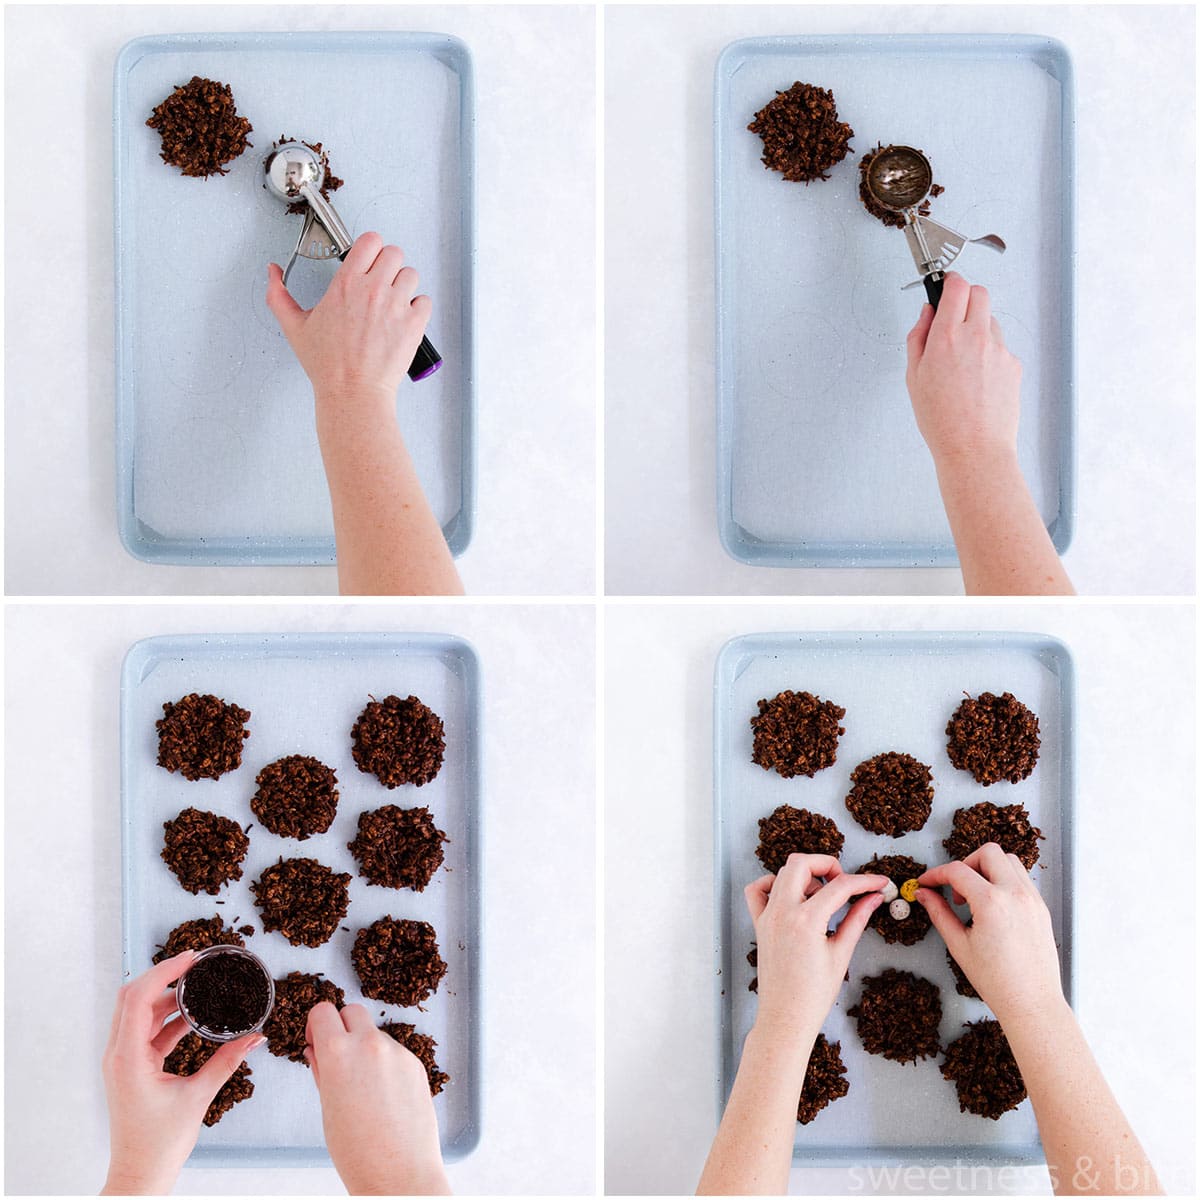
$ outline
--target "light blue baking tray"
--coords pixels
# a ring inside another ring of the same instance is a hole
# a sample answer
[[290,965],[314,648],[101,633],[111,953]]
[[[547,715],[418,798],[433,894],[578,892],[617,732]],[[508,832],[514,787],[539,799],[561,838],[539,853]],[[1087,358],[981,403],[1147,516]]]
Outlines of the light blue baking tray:
[[[482,957],[482,749],[480,669],[476,653],[466,641],[446,634],[246,634],[153,637],[131,646],[121,677],[123,978],[148,969],[152,954],[181,920],[217,915],[256,928],[247,942],[278,978],[292,970],[324,973],[377,1020],[406,1021],[437,1040],[436,1060],[452,1079],[434,1100],[445,1158],[458,1160],[473,1150],[481,1135],[483,1086]],[[255,1093],[202,1133],[189,1162],[198,1166],[328,1166],[317,1093],[307,1067],[272,1055],[264,1046],[249,1057]],[[436,779],[421,787],[387,789],[352,762],[350,729],[369,697],[412,694],[429,704],[445,721],[446,759]],[[421,1012],[362,998],[349,954],[356,931],[384,915],[430,921],[449,971]],[[292,947],[279,932],[264,933],[248,885],[281,856],[311,857],[351,876],[349,914],[328,944],[318,948]],[[348,849],[360,812],[386,804],[428,807],[449,838],[444,864],[424,893],[366,886]],[[162,704],[194,691],[214,694],[251,711],[241,767],[219,779],[190,782],[157,766],[157,721]],[[329,832],[301,841],[273,836],[260,825],[249,806],[260,768],[286,754],[311,754],[336,770],[340,795],[337,815]],[[252,829],[242,878],[213,897],[184,892],[160,858],[164,823],[188,805],[221,813]]]
[[[917,276],[903,234],[871,218],[858,199],[859,159],[879,142],[912,144],[928,153],[945,194],[933,201],[932,217],[971,237],[997,232],[1009,246],[1004,256],[968,244],[956,265],[967,278],[988,288],[1008,346],[1024,363],[1019,461],[1056,548],[1065,550],[1073,533],[1075,498],[1074,88],[1071,61],[1064,45],[1046,37],[994,35],[774,36],[734,42],[718,58],[715,82],[715,228],[716,242],[718,521],[722,542],[733,558],[760,566],[949,566],[958,563],[931,460],[914,422],[905,385],[906,337],[925,301],[922,289],[900,290]],[[833,90],[841,119],[852,126],[851,151],[824,182],[792,184],[761,164],[761,139],[746,128],[758,110],[798,79]]]
[[[346,180],[332,199],[354,237],[369,229],[402,246],[434,303],[429,335],[445,359],[439,373],[417,384],[404,379],[397,395],[398,420],[434,512],[456,556],[470,542],[475,508],[474,89],[471,56],[461,40],[442,34],[393,32],[170,34],[135,39],[123,48],[115,63],[114,93],[117,500],[120,535],[130,553],[146,561],[180,564],[310,564],[335,562],[332,515],[313,419],[311,386],[265,305],[266,265],[288,261],[303,218],[288,214],[262,187],[262,158],[281,134],[325,144],[333,173]],[[228,165],[226,176],[187,179],[159,159],[160,135],[144,124],[155,105],[195,74],[230,84],[239,112],[253,123],[252,148]],[[337,264],[299,259],[288,283],[306,309],[318,302]]]
[[[758,821],[784,802],[833,818],[846,839],[841,860],[847,870],[857,870],[876,854],[901,853],[931,865],[947,859],[941,842],[950,832],[954,810],[980,802],[1023,803],[1046,836],[1032,875],[1051,911],[1067,998],[1073,1002],[1075,746],[1075,688],[1072,656],[1065,645],[1052,637],[1029,633],[811,633],[762,633],[735,638],[722,647],[715,668],[714,760],[715,958],[718,1038],[718,1106],[723,1111],[758,1000],[747,988],[755,972],[745,961],[754,936],[741,891],[764,872],[756,856]],[[892,965],[932,980],[941,987],[943,1046],[957,1037],[963,1023],[991,1015],[983,1002],[958,996],[936,929],[913,947],[889,946],[870,928],[855,949],[850,976],[822,1028],[829,1040],[840,1042],[850,1090],[805,1126],[796,1125],[794,1159],[805,1164],[830,1166],[1040,1162],[1044,1158],[1029,1101],[994,1122],[959,1112],[954,1086],[942,1078],[935,1059],[900,1065],[866,1053],[845,1010],[858,1001],[862,979]],[[1009,690],[1038,714],[1042,742],[1038,765],[1026,780],[983,787],[947,760],[945,726],[964,695]],[[788,688],[813,692],[846,708],[836,762],[813,777],[787,780],[752,763],[752,717],[759,701]],[[845,808],[850,773],[859,762],[888,749],[910,753],[933,769],[934,810],[924,829],[896,838],[879,837],[861,828]]]

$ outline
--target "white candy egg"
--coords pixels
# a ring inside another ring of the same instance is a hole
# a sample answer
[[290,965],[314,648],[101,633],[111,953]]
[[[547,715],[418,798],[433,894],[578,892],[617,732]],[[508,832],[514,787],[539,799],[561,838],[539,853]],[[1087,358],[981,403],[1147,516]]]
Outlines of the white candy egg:
[[889,913],[892,918],[896,920],[903,920],[909,918],[911,910],[909,903],[903,899],[897,898],[892,901],[889,906]]
[[899,895],[899,890],[893,881],[889,879],[885,887],[881,892],[885,902],[891,902],[897,899]]

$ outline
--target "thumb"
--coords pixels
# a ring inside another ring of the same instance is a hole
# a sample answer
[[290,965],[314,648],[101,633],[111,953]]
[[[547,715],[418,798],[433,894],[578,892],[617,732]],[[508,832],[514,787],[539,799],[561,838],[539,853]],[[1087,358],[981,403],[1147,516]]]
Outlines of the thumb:
[[963,923],[941,894],[933,889],[921,887],[916,891],[916,899],[926,911],[938,932],[942,937],[955,960],[959,961],[960,952],[965,948],[966,932]]
[[268,266],[268,284],[266,296],[266,303],[289,342],[302,325],[308,314],[294,299],[288,291],[283,281],[283,270],[276,264],[271,262]]
[[914,369],[924,353],[927,337],[934,318],[934,311],[931,304],[926,303],[922,308],[916,324],[907,336],[908,368],[910,372]]
[[882,893],[876,892],[861,897],[855,901],[841,922],[833,939],[839,948],[845,952],[847,960],[860,939],[871,916],[883,903]]
[[210,1103],[222,1086],[226,1083],[250,1052],[262,1045],[266,1039],[260,1034],[251,1034],[224,1044],[216,1051],[204,1066],[191,1077],[196,1082],[194,1086],[207,1095],[207,1102]]

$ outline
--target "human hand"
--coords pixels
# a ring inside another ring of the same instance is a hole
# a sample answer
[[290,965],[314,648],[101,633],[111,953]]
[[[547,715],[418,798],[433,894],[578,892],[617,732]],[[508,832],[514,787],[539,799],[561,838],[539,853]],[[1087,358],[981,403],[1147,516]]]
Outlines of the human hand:
[[311,1066],[320,1095],[326,1144],[338,1173],[351,1194],[430,1195],[450,1192],[441,1157],[437,1125],[426,1069],[414,1055],[376,1027],[365,1007],[354,1003],[338,1010],[329,1001],[315,1005],[308,1015],[305,1057]]
[[[955,959],[979,994],[1007,1029],[1009,1022],[1040,1015],[1065,1002],[1050,913],[1020,859],[990,841],[963,860],[933,867],[920,876],[916,900],[922,904]],[[972,924],[968,929],[940,893],[930,889],[950,885],[956,902],[970,905]]]
[[378,233],[370,232],[359,235],[319,303],[311,311],[300,308],[283,284],[283,271],[275,263],[269,264],[266,302],[313,385],[318,405],[376,400],[387,414],[393,413],[396,392],[421,343],[432,310],[429,296],[417,295],[418,275],[414,269],[404,265],[403,253],[398,246],[384,245]]
[[[758,949],[758,1011],[755,1025],[771,1029],[773,1036],[813,1040],[841,988],[852,953],[871,916],[884,899],[880,893],[888,881],[884,875],[847,875],[832,856],[791,854],[777,875],[766,875],[745,888],[745,897],[755,929]],[[862,897],[853,903],[834,936],[827,936],[828,924],[836,912],[856,895]]]
[[991,313],[990,298],[985,287],[969,285],[956,271],[946,275],[937,313],[926,303],[907,340],[908,362],[906,381],[918,427],[939,469],[961,465],[968,469],[1016,460],[1021,363],[1006,349],[1000,327]]
[[167,1017],[177,1013],[175,992],[164,990],[187,970],[196,955],[188,951],[158,964],[120,989],[102,1064],[110,1121],[110,1164],[103,1194],[161,1194],[170,1192],[181,1169],[196,1142],[207,1107],[249,1052],[266,1040],[259,1035],[249,1035],[223,1045],[200,1070],[185,1078],[163,1071],[163,1061],[189,1030],[180,1016],[164,1024]]

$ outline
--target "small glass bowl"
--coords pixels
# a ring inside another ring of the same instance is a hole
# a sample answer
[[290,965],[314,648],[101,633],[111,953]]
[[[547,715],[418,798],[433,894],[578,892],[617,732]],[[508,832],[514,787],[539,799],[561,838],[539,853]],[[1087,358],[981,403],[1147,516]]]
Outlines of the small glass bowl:
[[[260,958],[247,949],[234,945],[221,944],[207,947],[197,952],[191,965],[176,983],[176,1001],[181,1018],[190,1029],[206,1040],[223,1043],[260,1031],[273,1010],[275,995],[274,982],[270,972]],[[202,960],[217,955],[237,956],[250,960],[260,968],[267,984],[267,1006],[260,1020],[248,1028],[238,1031],[214,1031],[196,1021],[188,1010],[186,1003],[186,984],[189,972]]]

